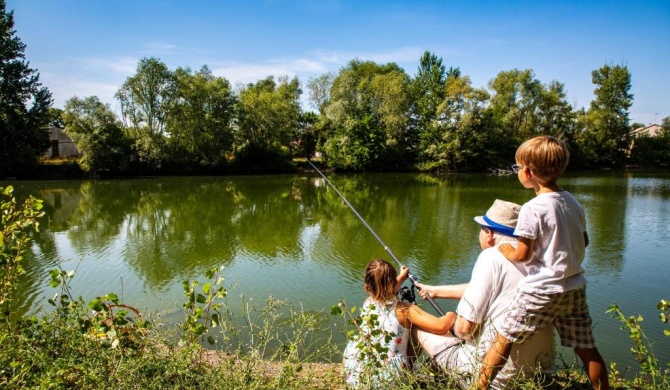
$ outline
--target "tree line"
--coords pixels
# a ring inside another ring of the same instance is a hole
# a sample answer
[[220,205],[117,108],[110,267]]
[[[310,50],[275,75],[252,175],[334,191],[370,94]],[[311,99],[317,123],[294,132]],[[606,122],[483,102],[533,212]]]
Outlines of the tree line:
[[632,142],[631,129],[641,125],[629,123],[629,109],[633,102],[630,71],[623,65],[607,64],[591,72],[595,98],[588,108],[575,109],[566,99],[565,85],[555,80],[545,85],[530,69],[502,71],[484,87],[476,88],[458,66],[445,66],[441,57],[427,51],[421,56],[416,74],[412,76],[395,63],[382,64],[355,59],[339,70],[310,78],[304,86],[312,111],[301,108],[303,86],[297,77],[270,77],[233,88],[226,78],[214,75],[206,65],[195,71],[185,66],[172,70],[158,58],[141,58],[134,75],[128,77],[115,94],[121,113],[116,113],[96,96],[70,98],[63,109],[51,108],[51,94],[39,83],[37,71],[30,69],[22,53],[25,48],[13,29],[13,12],[4,12],[4,0],[0,0],[3,12],[0,17],[2,78],[1,154],[0,172],[4,177],[33,164],[48,146],[47,125],[62,125],[82,153],[81,166],[92,174],[188,174],[242,172],[277,172],[294,170],[294,159],[314,156],[318,151],[325,165],[336,169],[357,171],[408,170],[435,171],[481,171],[493,168],[505,168],[514,161],[515,148],[527,138],[540,134],[551,134],[565,140],[571,151],[571,168],[619,168],[626,164],[661,165],[670,159],[670,116],[664,119],[661,137],[641,137]]

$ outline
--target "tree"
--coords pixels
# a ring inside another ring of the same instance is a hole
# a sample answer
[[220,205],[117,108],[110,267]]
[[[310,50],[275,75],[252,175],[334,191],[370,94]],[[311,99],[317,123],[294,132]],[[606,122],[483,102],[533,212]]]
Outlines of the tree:
[[419,161],[427,162],[432,160],[430,150],[435,138],[439,138],[439,130],[437,108],[443,101],[445,96],[446,68],[442,63],[442,59],[427,51],[421,57],[417,75],[411,82],[412,88],[411,126],[417,144]]
[[319,76],[310,78],[307,83],[308,95],[310,103],[314,108],[318,110],[319,114],[323,115],[326,107],[330,100],[330,91],[335,75],[330,71]]
[[544,90],[540,81],[536,79],[533,71],[529,69],[522,71],[515,69],[501,72],[489,83],[489,87],[494,93],[491,99],[490,110],[503,131],[503,135],[513,143],[518,144],[540,133],[538,109]]
[[51,127],[55,127],[62,128],[66,127],[63,121],[63,117],[64,111],[61,109],[51,107],[53,108],[49,108],[48,113],[49,117],[48,124]]
[[49,144],[49,138],[47,126],[49,121],[49,109],[52,103],[51,93],[39,83],[39,73],[30,67],[24,56],[25,45],[16,34],[14,27],[13,11],[6,12],[6,0],[0,0],[0,177],[21,175],[36,166],[38,157],[44,153]]
[[83,154],[80,164],[85,171],[96,174],[105,172],[110,173],[118,173],[128,169],[131,140],[125,135],[120,122],[107,104],[103,104],[95,95],[82,99],[74,97],[66,102],[63,118],[66,134],[76,143],[79,150]]
[[168,108],[174,96],[175,82],[172,74],[165,64],[155,58],[144,58],[139,61],[137,68],[137,73],[126,80],[115,96],[121,103],[122,120],[135,144],[136,151],[141,161],[146,163],[152,168],[159,166],[163,157],[165,140],[165,126]]
[[167,140],[168,152],[166,158],[176,164],[175,168],[186,171],[221,168],[226,162],[226,154],[232,151],[233,137],[232,125],[235,118],[235,110],[236,100],[229,83],[225,78],[214,76],[208,67],[204,66],[196,73],[187,68],[179,68],[174,72],[175,88],[175,94],[168,109],[168,114],[166,118],[166,132],[170,135]]
[[630,92],[631,86],[631,75],[626,66],[614,65],[606,65],[592,72],[592,80],[596,87],[594,91],[595,98],[591,103],[586,118],[586,129],[576,136],[583,153],[588,162],[595,166],[606,167],[613,167],[622,165],[625,160],[630,142],[629,137],[629,110],[633,101],[633,96]]
[[430,133],[426,132],[422,134],[421,152],[423,169],[439,170],[443,171],[481,169],[486,167],[490,164],[491,156],[496,154],[497,149],[488,147],[491,141],[497,138],[496,129],[490,125],[490,116],[485,109],[490,95],[485,90],[472,88],[469,77],[460,75],[460,72],[449,72],[446,80],[443,94],[444,98],[436,108],[436,118],[434,131]]
[[409,138],[408,114],[410,102],[409,79],[404,70],[394,63],[379,65],[373,62],[363,62],[354,59],[336,77],[331,88],[331,100],[325,111],[330,126],[328,138],[324,146],[324,152],[331,166],[348,169],[373,169],[390,168],[390,163],[396,168],[407,166],[410,159],[411,149]]
[[247,85],[239,93],[238,127],[236,133],[236,163],[240,164],[244,162],[257,166],[261,164],[271,169],[275,163],[282,167],[274,167],[280,169],[291,161],[289,146],[297,137],[301,123],[302,115],[299,99],[302,92],[298,78],[289,79],[283,76],[277,82],[270,76],[265,79]]

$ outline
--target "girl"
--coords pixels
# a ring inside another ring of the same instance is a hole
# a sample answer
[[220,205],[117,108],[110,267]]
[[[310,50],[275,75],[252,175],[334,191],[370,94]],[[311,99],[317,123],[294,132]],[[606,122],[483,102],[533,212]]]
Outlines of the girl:
[[381,258],[369,262],[365,272],[364,287],[369,296],[364,303],[359,317],[355,321],[359,331],[348,344],[344,352],[343,362],[347,385],[356,387],[360,385],[377,386],[392,379],[402,373],[404,369],[410,368],[415,355],[411,346],[408,348],[411,332],[411,327],[415,326],[432,333],[444,334],[450,331],[456,318],[455,312],[449,312],[442,317],[436,317],[424,311],[419,306],[397,300],[397,291],[408,276],[409,268],[402,266],[399,276],[391,264]]

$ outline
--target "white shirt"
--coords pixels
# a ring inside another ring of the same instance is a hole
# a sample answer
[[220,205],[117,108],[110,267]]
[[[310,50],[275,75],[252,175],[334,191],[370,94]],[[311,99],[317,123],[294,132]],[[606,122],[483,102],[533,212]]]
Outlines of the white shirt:
[[559,293],[580,288],[585,286],[584,271],[581,265],[585,255],[585,245],[584,234],[586,230],[585,214],[582,207],[574,197],[567,191],[540,194],[522,206],[514,235],[534,240],[531,259],[526,262],[528,275],[522,282],[520,288],[529,293]]
[[[512,301],[517,290],[518,284],[526,274],[524,265],[508,261],[496,247],[483,250],[474,266],[471,279],[460,301],[456,311],[461,316],[471,322],[481,324],[482,331],[476,343],[476,349],[477,357],[473,355],[473,345],[469,343],[464,344],[456,357],[455,367],[451,367],[465,372],[476,373],[483,358],[495,337],[496,333],[493,323],[497,318],[502,317]],[[490,388],[495,389],[504,388],[508,382],[520,373],[531,373],[536,372],[538,367],[545,371],[553,369],[554,341],[553,327],[548,326],[523,343],[514,344],[509,360],[496,377]]]

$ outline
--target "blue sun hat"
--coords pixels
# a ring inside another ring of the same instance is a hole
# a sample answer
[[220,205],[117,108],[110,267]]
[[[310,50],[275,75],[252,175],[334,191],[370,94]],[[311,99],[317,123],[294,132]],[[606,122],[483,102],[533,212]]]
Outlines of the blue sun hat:
[[496,199],[491,207],[487,211],[485,215],[474,217],[474,221],[480,225],[490,229],[494,231],[508,236],[515,237],[514,232],[517,222],[521,206],[515,203]]

